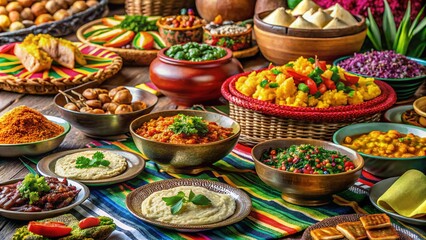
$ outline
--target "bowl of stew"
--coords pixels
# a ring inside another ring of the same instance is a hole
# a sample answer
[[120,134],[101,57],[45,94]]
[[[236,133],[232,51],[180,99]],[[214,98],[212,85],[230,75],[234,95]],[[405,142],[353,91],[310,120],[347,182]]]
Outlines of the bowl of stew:
[[281,196],[286,201],[297,205],[310,206],[316,206],[328,204],[332,199],[333,194],[346,190],[355,183],[361,174],[364,163],[363,158],[355,151],[346,147],[329,142],[320,140],[295,138],[285,138],[265,141],[254,146],[251,153],[255,166],[256,171],[260,179],[266,184],[282,192]]
[[239,124],[234,120],[226,116],[216,113],[191,110],[171,110],[165,111],[157,112],[142,116],[134,120],[130,126],[130,131],[136,146],[145,159],[153,160],[164,170],[168,172],[179,173],[194,173],[200,168],[211,164],[221,159],[231,152],[238,140],[241,129]]
[[411,169],[416,169],[426,173],[426,129],[410,125],[404,124],[376,122],[374,123],[365,123],[353,124],[340,129],[334,133],[333,138],[334,143],[348,147],[357,151],[364,158],[365,162],[364,169],[376,176],[384,178],[399,176]]

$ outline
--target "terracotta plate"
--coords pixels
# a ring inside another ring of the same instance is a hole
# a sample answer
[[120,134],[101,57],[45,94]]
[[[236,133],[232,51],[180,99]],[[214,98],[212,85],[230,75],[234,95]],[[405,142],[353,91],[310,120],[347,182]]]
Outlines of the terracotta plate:
[[54,172],[55,166],[58,159],[66,155],[67,155],[79,152],[90,151],[107,151],[123,156],[127,161],[128,166],[126,170],[122,173],[116,176],[108,178],[96,180],[77,180],[86,185],[91,186],[98,186],[109,185],[129,180],[135,177],[144,169],[145,165],[145,161],[139,156],[133,153],[125,151],[119,150],[104,149],[90,148],[85,148],[83,149],[79,149],[60,152],[52,154],[40,160],[37,165],[37,169],[42,175],[47,176],[61,177]]
[[426,217],[420,218],[412,218],[403,216],[398,214],[399,213],[389,211],[384,209],[377,204],[378,199],[382,196],[399,177],[392,177],[394,178],[389,178],[381,181],[375,184],[371,189],[369,198],[372,204],[378,209],[393,217],[394,218],[406,223],[416,225],[426,226]]
[[[335,226],[340,223],[347,222],[351,222],[358,221],[361,216],[366,215],[364,214],[352,214],[348,215],[342,215],[325,219],[311,226],[305,230],[303,235],[301,239],[307,240],[311,240],[313,239],[310,234],[310,231],[315,229],[327,227]],[[400,236],[399,240],[408,240],[415,239],[416,236],[407,229],[406,229],[394,224],[392,224]]]
[[[225,226],[233,224],[242,220],[251,212],[252,203],[250,197],[243,191],[223,183],[201,179],[171,179],[151,183],[140,187],[128,194],[126,198],[126,206],[133,215],[146,222],[156,226],[183,232],[197,232]],[[234,214],[222,221],[216,223],[200,225],[170,224],[148,219],[141,212],[141,205],[144,200],[153,193],[158,191],[178,187],[180,186],[194,186],[203,187],[214,192],[231,195],[236,202],[236,208]]]
[[[29,221],[43,219],[52,217],[63,214],[69,212],[73,208],[79,205],[83,202],[89,197],[90,193],[89,189],[85,185],[73,180],[68,180],[68,185],[72,185],[81,190],[71,204],[65,207],[58,209],[48,211],[36,212],[21,212],[6,210],[0,208],[0,215],[6,218],[25,221]],[[23,180],[23,178],[15,179],[8,181],[0,183],[0,186],[5,185],[12,184]],[[61,180],[63,178],[58,178]]]

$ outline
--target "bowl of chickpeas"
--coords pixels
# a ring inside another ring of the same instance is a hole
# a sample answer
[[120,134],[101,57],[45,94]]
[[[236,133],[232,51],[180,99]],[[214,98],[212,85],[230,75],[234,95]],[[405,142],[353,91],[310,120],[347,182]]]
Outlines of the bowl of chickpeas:
[[365,123],[353,124],[340,129],[333,134],[333,141],[337,144],[345,146],[357,151],[364,158],[365,162],[364,169],[376,176],[384,178],[398,176],[411,169],[416,169],[426,173],[426,128],[423,128],[410,125],[393,123],[373,122],[375,123]]

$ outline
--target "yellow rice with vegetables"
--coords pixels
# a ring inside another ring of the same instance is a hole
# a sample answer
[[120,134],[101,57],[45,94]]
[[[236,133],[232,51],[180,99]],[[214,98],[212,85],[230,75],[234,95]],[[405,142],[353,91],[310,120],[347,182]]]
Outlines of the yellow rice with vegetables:
[[359,77],[348,73],[336,66],[326,65],[324,61],[319,61],[316,59],[299,57],[296,61],[292,61],[282,66],[276,66],[260,72],[253,72],[247,76],[243,76],[238,79],[236,83],[236,89],[246,96],[252,97],[256,99],[271,102],[280,105],[303,107],[313,107],[324,108],[334,106],[355,105],[374,98],[381,94],[381,90],[374,82],[374,78],[369,78]]

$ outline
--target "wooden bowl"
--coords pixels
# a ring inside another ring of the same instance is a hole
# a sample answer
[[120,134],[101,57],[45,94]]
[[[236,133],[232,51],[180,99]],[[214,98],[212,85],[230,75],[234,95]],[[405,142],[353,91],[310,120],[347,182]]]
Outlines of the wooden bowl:
[[174,45],[187,43],[190,42],[202,42],[203,32],[203,25],[201,24],[190,27],[184,28],[178,28],[169,26],[164,23],[167,19],[173,16],[167,16],[159,19],[156,24],[158,26],[158,30],[162,39],[166,42],[166,46],[169,47]]
[[196,7],[198,12],[200,16],[208,21],[213,21],[216,16],[220,14],[224,20],[242,21],[253,17],[256,0],[200,0],[196,0]]
[[270,11],[256,14],[254,18],[254,31],[257,43],[264,57],[273,63],[281,65],[294,60],[301,56],[308,57],[312,57],[319,56],[317,58],[331,62],[337,58],[356,52],[360,50],[366,36],[367,31],[365,25],[365,19],[357,16],[359,24],[355,26],[341,29],[296,29],[268,24],[262,21],[262,17],[266,16]]

